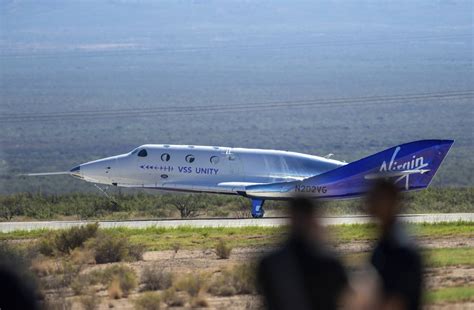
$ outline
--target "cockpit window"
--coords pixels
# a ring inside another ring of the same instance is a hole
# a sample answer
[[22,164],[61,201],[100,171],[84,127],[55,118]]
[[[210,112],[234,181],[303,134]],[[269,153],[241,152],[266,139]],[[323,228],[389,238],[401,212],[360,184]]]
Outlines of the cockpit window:
[[145,157],[147,156],[147,152],[146,149],[143,149],[139,151],[137,155],[139,157]]

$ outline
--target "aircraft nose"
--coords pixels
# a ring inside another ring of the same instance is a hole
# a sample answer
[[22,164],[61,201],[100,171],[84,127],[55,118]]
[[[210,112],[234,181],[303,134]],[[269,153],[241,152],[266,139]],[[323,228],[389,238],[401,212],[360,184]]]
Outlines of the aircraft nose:
[[81,165],[77,166],[73,168],[69,171],[71,175],[77,177],[82,178],[80,166]]
[[[91,182],[109,184],[111,181],[111,177],[113,168],[116,158],[114,157],[106,158],[84,163],[79,166],[72,169],[73,170],[77,170],[77,172],[80,176],[83,179]],[[71,172],[72,175],[75,175],[76,172]]]

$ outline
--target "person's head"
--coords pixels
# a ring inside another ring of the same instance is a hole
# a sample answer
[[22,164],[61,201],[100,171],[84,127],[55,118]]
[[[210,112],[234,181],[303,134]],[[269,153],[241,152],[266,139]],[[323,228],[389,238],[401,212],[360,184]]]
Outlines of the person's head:
[[388,225],[393,222],[397,214],[400,210],[401,206],[401,196],[399,190],[394,183],[387,180],[380,179],[375,182],[370,190],[367,195],[367,211],[381,222],[382,225]]
[[290,202],[289,208],[290,222],[291,227],[293,234],[295,234],[307,237],[312,237],[319,227],[319,209],[315,202],[307,198],[301,197],[294,197]]

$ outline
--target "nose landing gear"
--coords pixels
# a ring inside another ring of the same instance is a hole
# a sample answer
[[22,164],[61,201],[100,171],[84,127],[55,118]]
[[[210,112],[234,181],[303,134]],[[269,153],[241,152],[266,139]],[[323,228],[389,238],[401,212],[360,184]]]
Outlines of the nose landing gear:
[[263,217],[265,212],[263,208],[264,200],[262,199],[252,199],[252,207],[251,214],[253,218],[261,218]]

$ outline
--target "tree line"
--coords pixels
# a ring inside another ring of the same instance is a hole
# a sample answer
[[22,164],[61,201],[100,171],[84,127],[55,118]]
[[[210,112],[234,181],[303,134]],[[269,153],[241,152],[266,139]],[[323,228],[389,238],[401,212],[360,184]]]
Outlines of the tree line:
[[[109,197],[103,195],[87,193],[54,194],[32,193],[18,193],[6,195],[0,195],[0,220],[19,220],[80,219],[118,219],[161,218],[179,217],[183,218],[196,217],[250,217],[250,202],[247,198],[235,196],[203,194],[159,193],[138,192],[134,193],[118,193]],[[474,186],[465,188],[432,188],[422,191],[406,195],[406,205],[405,212],[411,213],[442,212],[472,212],[474,207]],[[363,199],[327,202],[320,207],[331,214],[355,214],[364,212]],[[267,201],[265,207],[267,211],[272,210],[277,215],[282,215],[285,210],[285,202],[275,201]]]

